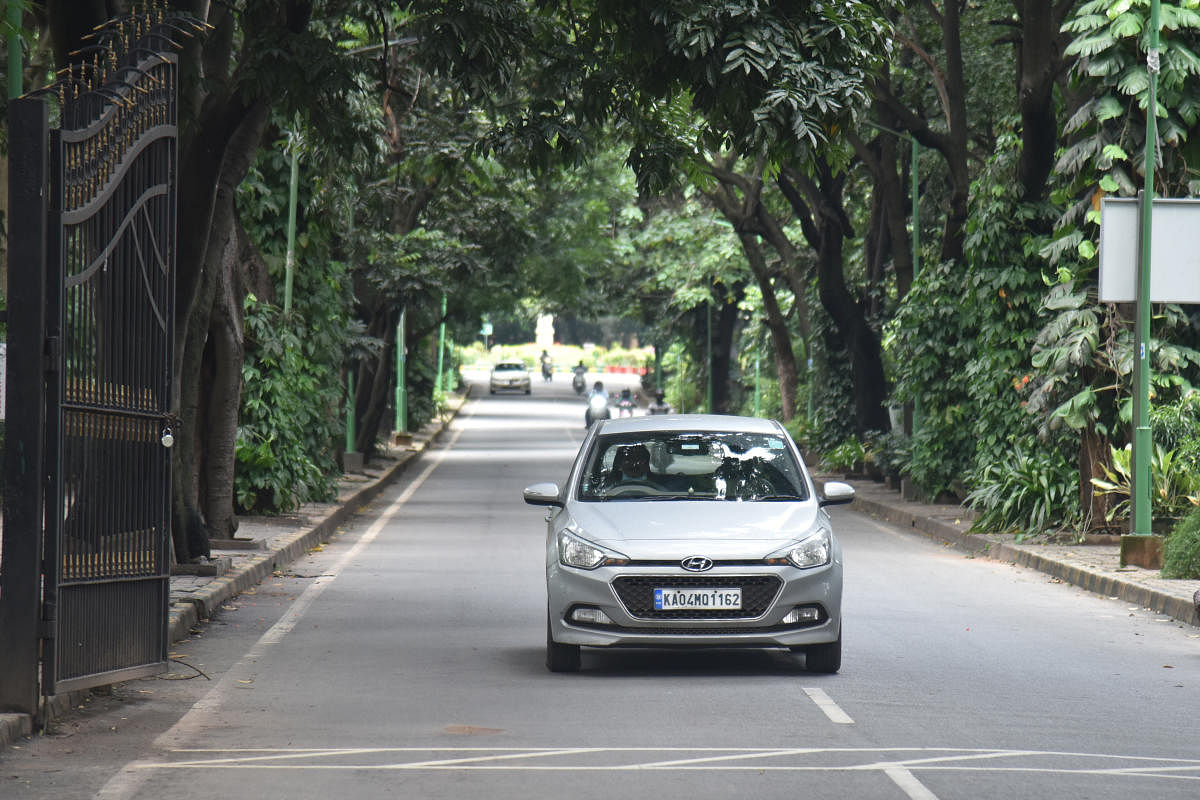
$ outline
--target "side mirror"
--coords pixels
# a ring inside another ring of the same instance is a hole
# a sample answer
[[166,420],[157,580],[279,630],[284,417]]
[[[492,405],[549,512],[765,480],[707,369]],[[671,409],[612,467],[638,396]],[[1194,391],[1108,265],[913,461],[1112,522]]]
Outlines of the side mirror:
[[525,502],[530,505],[563,507],[564,503],[560,497],[560,490],[558,484],[551,482],[534,484],[523,489],[523,497]]
[[853,501],[855,497],[855,491],[853,487],[847,483],[836,481],[829,481],[824,484],[823,489],[823,497],[818,504],[822,507],[832,505],[845,504]]

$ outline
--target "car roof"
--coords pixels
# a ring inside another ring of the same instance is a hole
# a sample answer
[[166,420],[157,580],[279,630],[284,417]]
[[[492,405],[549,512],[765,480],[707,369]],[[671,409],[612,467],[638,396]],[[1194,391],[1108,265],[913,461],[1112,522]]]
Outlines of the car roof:
[[670,415],[652,415],[605,420],[599,434],[644,433],[658,431],[702,431],[777,434],[781,432],[779,424],[773,420],[744,416],[707,414],[674,414]]

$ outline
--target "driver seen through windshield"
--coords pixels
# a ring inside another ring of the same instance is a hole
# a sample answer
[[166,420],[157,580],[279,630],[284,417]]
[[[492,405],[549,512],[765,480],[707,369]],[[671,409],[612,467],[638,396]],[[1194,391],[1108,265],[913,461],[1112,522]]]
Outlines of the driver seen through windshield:
[[583,501],[646,500],[798,501],[808,499],[808,491],[792,450],[781,436],[764,434],[701,432],[660,433],[650,435],[620,435],[600,436],[594,443],[580,484],[579,499]]

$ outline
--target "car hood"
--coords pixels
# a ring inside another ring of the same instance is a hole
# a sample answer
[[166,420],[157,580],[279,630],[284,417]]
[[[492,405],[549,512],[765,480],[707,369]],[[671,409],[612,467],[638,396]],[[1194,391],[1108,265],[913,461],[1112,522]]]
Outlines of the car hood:
[[715,559],[761,558],[805,536],[813,529],[820,512],[816,502],[746,502],[682,500],[678,501],[617,501],[590,503],[571,503],[569,511],[580,532],[585,538],[636,559],[671,558],[700,555]]

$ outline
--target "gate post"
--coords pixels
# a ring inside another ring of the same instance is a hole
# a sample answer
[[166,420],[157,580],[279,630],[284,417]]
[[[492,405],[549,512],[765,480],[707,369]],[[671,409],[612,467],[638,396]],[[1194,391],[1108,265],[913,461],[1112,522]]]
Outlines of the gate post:
[[43,531],[45,390],[45,301],[48,197],[47,174],[49,127],[46,101],[36,98],[12,100],[8,108],[10,132],[9,223],[7,407],[3,547],[0,569],[0,671],[0,711],[37,715],[40,695],[38,680]]

